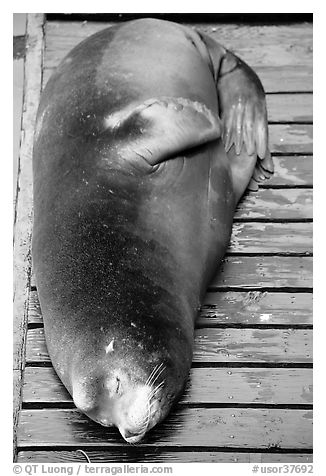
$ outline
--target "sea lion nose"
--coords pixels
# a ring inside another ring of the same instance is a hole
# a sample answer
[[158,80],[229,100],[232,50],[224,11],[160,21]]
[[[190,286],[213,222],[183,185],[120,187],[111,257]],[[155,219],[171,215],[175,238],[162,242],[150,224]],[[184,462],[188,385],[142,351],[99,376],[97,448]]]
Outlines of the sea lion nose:
[[120,433],[127,443],[131,443],[132,444],[137,443],[142,440],[145,434],[143,431],[143,433],[130,431],[131,430],[126,430],[119,428]]
[[124,438],[128,439],[131,438],[136,437],[140,434],[136,432],[136,433],[129,430],[125,430],[124,433]]

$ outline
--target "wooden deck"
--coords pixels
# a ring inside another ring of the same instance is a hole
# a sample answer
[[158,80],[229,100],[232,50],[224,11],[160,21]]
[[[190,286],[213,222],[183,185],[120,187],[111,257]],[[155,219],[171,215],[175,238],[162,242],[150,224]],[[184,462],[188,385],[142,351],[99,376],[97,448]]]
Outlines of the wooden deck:
[[14,456],[18,462],[58,462],[85,461],[78,449],[85,450],[93,462],[311,462],[312,456],[312,23],[303,23],[271,25],[219,23],[192,24],[233,50],[251,65],[260,76],[267,93],[270,127],[270,145],[275,163],[275,176],[257,192],[247,195],[237,209],[231,242],[223,266],[210,285],[198,319],[193,364],[187,389],[179,404],[166,420],[151,432],[143,444],[132,446],[125,444],[116,429],[105,429],[91,421],[75,409],[72,400],[53,370],[45,344],[41,312],[31,270],[30,250],[32,210],[31,156],[33,127],[40,92],[54,68],[70,49],[87,36],[111,24],[107,22],[47,20],[43,31],[44,15],[29,14],[27,29],[27,53],[25,61],[25,89],[15,222],[15,277],[14,408],[15,440]]

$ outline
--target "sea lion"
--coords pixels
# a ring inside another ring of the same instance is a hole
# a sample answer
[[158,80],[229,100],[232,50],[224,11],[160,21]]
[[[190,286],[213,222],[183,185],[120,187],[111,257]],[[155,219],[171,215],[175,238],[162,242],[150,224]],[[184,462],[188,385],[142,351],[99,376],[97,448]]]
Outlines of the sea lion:
[[194,336],[194,323],[203,294],[228,246],[235,206],[250,182],[252,186],[272,173],[272,162],[268,147],[267,115],[263,88],[257,76],[244,62],[206,35],[175,23],[152,19],[139,19],[106,29],[86,39],[70,52],[52,75],[41,97],[36,125],[33,156],[34,188],[33,262],[49,354],[55,369],[79,409],[95,421],[105,426],[117,426],[126,442],[139,442],[150,429],[165,417],[184,389],[192,360]]

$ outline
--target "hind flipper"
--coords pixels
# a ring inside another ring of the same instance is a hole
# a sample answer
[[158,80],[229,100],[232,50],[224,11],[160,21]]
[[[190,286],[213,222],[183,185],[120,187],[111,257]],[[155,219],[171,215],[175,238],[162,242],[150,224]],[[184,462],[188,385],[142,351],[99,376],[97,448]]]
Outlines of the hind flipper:
[[268,125],[265,95],[262,85],[257,75],[241,60],[231,53],[227,52],[221,63],[217,85],[219,97],[221,116],[224,127],[223,139],[227,153],[231,155],[231,148],[236,152],[232,154],[231,167],[235,191],[239,200],[249,184],[249,190],[258,190],[258,184],[270,177],[274,170],[272,160],[268,146]]
[[219,111],[223,124],[223,139],[230,161],[235,193],[238,200],[250,184],[250,189],[258,189],[258,183],[268,178],[273,172],[273,162],[268,147],[268,126],[265,93],[262,85],[256,73],[243,61],[235,55],[224,48],[206,35],[200,34],[207,47],[216,84],[219,103]]

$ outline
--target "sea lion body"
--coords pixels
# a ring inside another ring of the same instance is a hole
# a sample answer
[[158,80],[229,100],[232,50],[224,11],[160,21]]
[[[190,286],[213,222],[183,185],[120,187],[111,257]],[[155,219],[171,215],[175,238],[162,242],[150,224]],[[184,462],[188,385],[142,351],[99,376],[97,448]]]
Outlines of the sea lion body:
[[[239,147],[235,136],[233,149],[227,151],[221,135],[233,126],[231,119],[221,117],[221,104],[233,105],[223,89],[221,102],[217,85],[219,70],[233,75],[232,60],[223,65],[226,50],[218,45],[213,52],[200,35],[177,24],[156,20],[138,20],[104,30],[85,40],[68,54],[50,79],[42,95],[36,126],[34,146],[34,205],[33,260],[49,355],[60,378],[73,397],[76,407],[104,426],[116,425],[127,442],[138,442],[152,426],[164,418],[184,388],[192,361],[195,319],[202,296],[228,245],[236,203],[256,170],[257,155],[232,150]],[[265,104],[259,89],[252,103]]]

